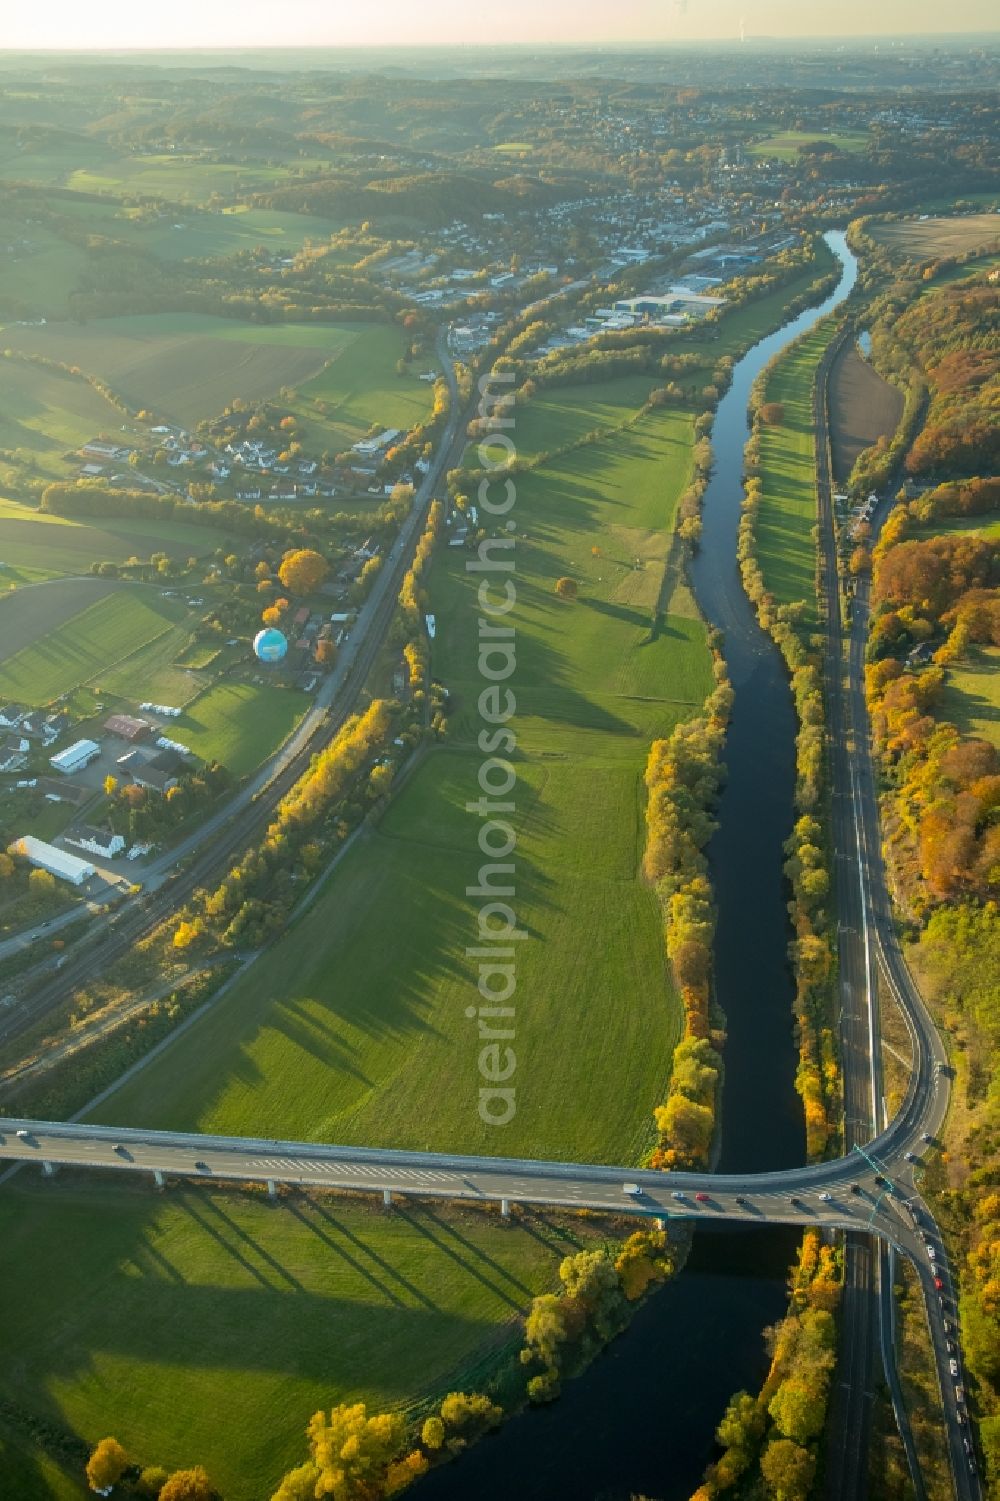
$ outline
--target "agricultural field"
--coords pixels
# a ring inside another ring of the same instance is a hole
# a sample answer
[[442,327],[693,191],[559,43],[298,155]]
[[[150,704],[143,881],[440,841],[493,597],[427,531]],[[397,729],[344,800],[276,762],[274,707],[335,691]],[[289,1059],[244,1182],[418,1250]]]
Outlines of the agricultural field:
[[955,724],[962,733],[987,739],[1000,749],[1000,648],[979,647],[964,663],[949,665],[940,707],[940,717]]
[[283,386],[296,386],[312,377],[338,352],[361,337],[361,327],[291,324],[261,326],[200,314],[155,314],[105,319],[82,327],[65,323],[6,331],[5,338],[12,347],[78,366],[107,380],[134,408],[150,408],[158,418],[189,425],[216,414],[235,397],[250,401],[273,397]]
[[797,342],[781,357],[767,379],[764,402],[781,404],[784,413],[780,423],[760,426],[760,472],[764,492],[756,524],[756,554],[767,587],[779,604],[807,601],[807,619],[815,618],[815,549],[810,535],[816,522],[815,453],[812,417],[815,373],[831,335],[830,324],[824,321]]
[[137,243],[166,260],[215,258],[227,256],[262,246],[272,253],[292,255],[310,240],[320,243],[328,239],[335,226],[329,220],[274,210],[251,209],[239,204],[212,212],[197,212],[169,222],[136,226]]
[[[180,1189],[158,1198],[144,1187],[63,1176],[47,1185],[22,1174],[0,1198],[0,1231],[10,1265],[32,1267],[0,1328],[0,1363],[33,1393],[33,1410],[55,1428],[80,1433],[93,1442],[111,1427],[138,1461],[173,1466],[203,1462],[228,1501],[261,1501],[305,1451],[304,1426],[314,1410],[348,1399],[398,1407],[426,1390],[431,1372],[446,1390],[450,1372],[460,1386],[464,1368],[538,1292],[553,1284],[559,1260],[593,1234],[535,1215],[500,1233],[492,1216],[413,1205],[386,1218],[364,1201],[297,1194],[274,1209],[255,1196]],[[24,1489],[19,1496],[70,1498],[83,1493],[59,1476],[58,1489]],[[48,1479],[56,1468],[40,1456],[33,1467],[17,1434],[19,1463]]]
[[863,356],[853,342],[848,341],[835,359],[829,381],[830,432],[834,474],[837,484],[846,481],[859,454],[882,436],[891,437],[901,418],[903,407],[903,394],[897,387],[884,380]]
[[[140,699],[147,690],[145,648],[164,637],[169,637],[175,654],[190,635],[191,615],[182,601],[164,598],[154,588],[120,586],[49,628],[45,617],[38,621],[35,601],[28,606],[43,629],[30,643],[15,650],[20,633],[12,627],[0,650],[0,680],[4,696],[32,706],[44,706],[60,696],[70,696],[88,685],[101,692],[115,681],[121,695]],[[14,621],[23,625],[26,613],[18,608],[24,595],[8,600],[8,620],[12,604],[15,608]]]
[[[0,450],[10,451],[18,464],[36,476],[53,479],[66,477],[66,453],[102,432],[114,433],[121,427],[121,413],[87,382],[59,372],[0,357]],[[0,468],[7,466],[0,454]]]
[[[85,522],[39,511],[15,501],[0,499],[0,592],[13,586],[88,573],[93,562],[107,561],[121,563],[134,556],[147,557],[158,551],[179,559],[206,555],[226,542],[227,550],[241,551],[217,529],[170,520],[109,518]],[[18,609],[29,608],[19,602]]]
[[943,217],[923,219],[908,219],[871,225],[869,231],[877,243],[888,246],[901,258],[920,260],[965,253],[970,250],[987,246],[1000,237],[1000,215],[992,212],[956,217]]
[[837,132],[782,130],[764,139],[750,144],[746,149],[753,155],[791,161],[797,157],[802,147],[817,144],[827,144],[845,152],[860,152],[867,148],[870,138],[866,132]]
[[[302,444],[308,450],[321,448],[339,452],[366,435],[374,424],[406,430],[429,417],[432,403],[432,385],[418,380],[419,371],[415,369],[401,376],[394,368],[403,351],[402,336],[393,325],[367,324],[340,330],[342,341],[330,363],[317,375],[300,386],[289,408],[300,420],[303,431]],[[437,360],[430,359],[429,368],[437,368]]]

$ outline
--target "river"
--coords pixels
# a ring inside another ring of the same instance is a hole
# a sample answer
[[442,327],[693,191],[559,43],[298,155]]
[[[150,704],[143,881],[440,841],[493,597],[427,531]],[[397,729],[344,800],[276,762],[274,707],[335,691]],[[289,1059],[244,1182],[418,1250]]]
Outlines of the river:
[[[721,1172],[777,1170],[804,1161],[804,1129],[794,1079],[797,1060],[792,1031],[793,979],[787,957],[790,929],[782,878],[783,846],[793,822],[795,717],[787,675],[777,650],[759,626],[741,585],[736,558],[749,387],[768,360],[850,294],[858,266],[840,231],[824,237],[843,267],[840,282],[830,296],[754,346],[739,362],[713,423],[714,470],[704,498],[702,547],[690,572],[695,595],[705,617],[725,632],[725,652],[735,696],[726,754],[729,773],[719,808],[719,826],[708,851],[719,916],[715,958],[717,995],[727,1017],[726,1076],[721,1107]],[[642,1306],[629,1329],[551,1407],[526,1411],[454,1464],[432,1473],[418,1485],[422,1501],[628,1501],[633,1495],[687,1501],[713,1454],[713,1432],[727,1400],[740,1387],[755,1389],[767,1369],[761,1330],[781,1316],[786,1304],[785,1275],[799,1236],[794,1229],[699,1231],[684,1274]]]

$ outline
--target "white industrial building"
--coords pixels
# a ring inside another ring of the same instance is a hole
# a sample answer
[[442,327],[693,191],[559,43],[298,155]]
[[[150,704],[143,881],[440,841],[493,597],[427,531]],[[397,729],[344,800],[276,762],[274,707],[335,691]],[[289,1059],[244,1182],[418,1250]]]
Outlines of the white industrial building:
[[100,746],[92,740],[83,738],[49,759],[52,767],[62,773],[68,775],[81,770],[100,754]]
[[93,865],[46,842],[27,835],[16,841],[16,851],[26,857],[31,864],[75,885],[81,885],[97,872]]

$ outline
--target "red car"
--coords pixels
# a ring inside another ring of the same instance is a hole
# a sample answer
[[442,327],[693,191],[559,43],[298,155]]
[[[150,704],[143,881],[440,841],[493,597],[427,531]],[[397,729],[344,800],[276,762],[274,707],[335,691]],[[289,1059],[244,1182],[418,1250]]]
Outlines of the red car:
[[708,1202],[709,1198],[708,1194],[704,1192],[699,1192],[694,1195],[696,1201],[701,1202]]
[[934,1282],[935,1288],[940,1291],[943,1289],[944,1285],[943,1280],[939,1277],[935,1277]]

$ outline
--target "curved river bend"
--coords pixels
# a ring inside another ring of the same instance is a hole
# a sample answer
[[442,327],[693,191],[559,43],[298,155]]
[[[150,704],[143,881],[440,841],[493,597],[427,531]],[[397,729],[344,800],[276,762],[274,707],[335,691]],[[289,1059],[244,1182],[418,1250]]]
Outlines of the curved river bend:
[[[839,231],[825,237],[843,269],[834,293],[753,347],[736,365],[732,385],[718,406],[712,432],[715,467],[705,496],[702,547],[690,575],[703,616],[725,633],[725,652],[735,696],[726,754],[729,772],[708,857],[719,910],[715,982],[728,1027],[719,1170],[730,1172],[775,1169],[803,1162],[805,1129],[793,1081],[797,1062],[792,1032],[793,979],[786,956],[790,932],[782,877],[783,851],[793,820],[795,717],[785,666],[769,637],[761,630],[740,582],[736,554],[750,386],[767,361],[849,295],[858,265]],[[688,1501],[713,1453],[713,1431],[730,1396],[740,1387],[757,1388],[767,1368],[760,1332],[786,1309],[785,1276],[798,1238],[795,1230],[699,1231],[685,1273],[642,1307],[628,1330],[551,1407],[524,1412],[456,1463],[428,1475],[417,1488],[425,1501],[626,1501],[634,1495]]]

